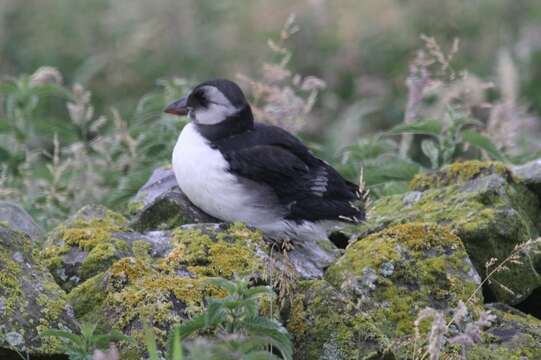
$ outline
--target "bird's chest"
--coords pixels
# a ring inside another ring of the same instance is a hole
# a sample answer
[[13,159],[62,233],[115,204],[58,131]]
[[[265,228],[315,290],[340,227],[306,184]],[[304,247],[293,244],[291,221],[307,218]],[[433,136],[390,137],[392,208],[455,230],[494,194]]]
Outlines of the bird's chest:
[[207,140],[198,133],[191,123],[185,126],[178,139],[173,152],[172,165],[178,184],[182,190],[194,204],[209,214],[227,221],[233,221],[237,219],[230,219],[231,215],[235,213],[235,208],[243,206],[244,200],[241,187],[234,176],[227,171],[228,165],[220,152],[210,146]]

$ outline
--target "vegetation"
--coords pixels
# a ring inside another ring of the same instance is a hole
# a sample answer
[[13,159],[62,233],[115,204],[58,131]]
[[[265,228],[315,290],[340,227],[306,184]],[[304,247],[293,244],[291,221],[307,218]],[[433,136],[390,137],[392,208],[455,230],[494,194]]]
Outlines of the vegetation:
[[[169,331],[169,337],[165,351],[162,355],[151,328],[145,329],[145,342],[150,360],[166,359],[171,360],[242,359],[246,360],[255,359],[292,359],[293,348],[287,330],[276,320],[260,315],[260,297],[275,296],[274,292],[269,286],[251,286],[248,279],[229,280],[217,278],[208,280],[209,284],[225,290],[225,297],[207,299],[207,306],[202,313],[183,323],[172,327]],[[81,335],[76,335],[69,331],[61,330],[48,330],[41,332],[41,336],[52,336],[62,339],[65,345],[65,353],[72,360],[93,360],[97,350],[107,350],[111,343],[131,340],[116,329],[107,334],[96,334],[96,324],[84,323],[80,325]],[[186,340],[189,336],[200,333],[208,335],[191,341]],[[183,351],[184,347],[188,350],[187,355]]]
[[44,337],[50,336],[59,338],[65,343],[65,354],[68,355],[70,360],[93,360],[93,357],[95,350],[104,350],[108,348],[111,343],[121,341],[127,341],[129,338],[124,335],[117,330],[114,330],[107,334],[96,334],[96,324],[83,323],[78,326],[80,326],[80,335],[73,334],[72,332],[63,330],[49,330],[43,331],[40,335]]
[[[262,316],[261,296],[273,297],[271,287],[253,286],[245,279],[206,281],[208,276],[232,277],[239,269],[260,270],[263,266],[249,257],[259,249],[250,239],[264,242],[239,225],[230,230],[248,234],[239,241],[216,241],[197,231],[181,229],[173,231],[172,251],[159,267],[142,264],[149,251],[113,238],[112,232],[128,230],[128,221],[117,213],[111,221],[79,222],[69,227],[58,225],[84,206],[95,203],[128,215],[128,202],[156,167],[169,165],[172,148],[186,121],[163,113],[164,106],[186,93],[194,83],[213,77],[228,77],[241,83],[259,120],[281,126],[301,137],[317,155],[328,161],[346,177],[369,190],[373,206],[368,221],[357,228],[365,237],[349,247],[341,262],[332,264],[324,277],[311,283],[315,294],[291,294],[291,301],[279,310],[313,311],[313,330],[300,314],[290,314],[288,325],[300,337],[310,333],[321,346],[329,329],[336,329],[337,343],[393,346],[382,329],[370,328],[360,308],[336,288],[354,298],[374,284],[359,287],[352,278],[376,278],[365,267],[381,268],[390,273],[377,275],[389,289],[379,300],[385,301],[378,324],[386,324],[400,335],[414,334],[412,358],[438,359],[446,343],[455,346],[457,354],[465,358],[479,342],[484,329],[494,323],[494,317],[475,302],[483,285],[501,299],[519,299],[531,289],[535,270],[517,280],[515,271],[529,267],[520,256],[539,244],[537,236],[538,197],[511,176],[510,167],[541,157],[541,71],[541,6],[538,0],[418,1],[277,1],[273,2],[156,0],[151,6],[142,1],[5,0],[0,9],[0,85],[0,199],[20,203],[42,227],[51,231],[48,241],[57,240],[40,258],[61,284],[63,258],[75,250],[89,253],[74,278],[82,284],[62,284],[77,314],[107,299],[129,308],[128,298],[145,308],[146,289],[158,288],[145,310],[157,315],[171,299],[161,293],[178,292],[187,304],[186,321],[165,330],[150,324],[142,336],[130,340],[147,349],[150,359],[292,359],[293,351],[289,333],[276,318]],[[444,251],[447,247],[460,250],[477,268],[485,266],[481,286],[452,288],[452,311],[415,308],[408,298],[427,299],[421,290],[394,294],[399,275],[419,276],[430,288],[448,263],[463,271],[464,264]],[[69,359],[116,359],[111,343],[129,340],[117,331],[97,335],[102,324],[82,323],[79,336],[64,330],[41,331],[40,336],[61,339]],[[487,173],[504,178],[497,197],[488,190],[457,191],[460,185]],[[392,273],[387,262],[397,260],[404,244],[423,259],[414,270]],[[12,347],[23,349],[21,333],[1,334]],[[124,327],[140,319],[138,309],[120,322]],[[9,275],[14,294],[23,293],[14,273]],[[166,348],[155,337],[157,331],[170,334]],[[337,303],[344,314],[322,314]],[[370,339],[360,339],[350,328],[370,334]],[[490,255],[479,238],[497,247]],[[448,241],[424,250],[431,239]],[[441,249],[440,257],[424,255],[424,251]],[[19,268],[14,259],[4,258],[11,270]],[[316,310],[302,307],[311,295]],[[101,291],[107,280],[119,287]],[[316,346],[305,349],[309,355],[322,349]],[[13,311],[14,300],[0,304]],[[188,271],[193,277],[177,277],[180,271]],[[361,255],[372,249],[375,255],[367,259]],[[333,296],[318,296],[320,288]],[[193,290],[202,283],[208,291]],[[164,272],[168,283],[159,283]],[[410,190],[413,198],[401,197]]]

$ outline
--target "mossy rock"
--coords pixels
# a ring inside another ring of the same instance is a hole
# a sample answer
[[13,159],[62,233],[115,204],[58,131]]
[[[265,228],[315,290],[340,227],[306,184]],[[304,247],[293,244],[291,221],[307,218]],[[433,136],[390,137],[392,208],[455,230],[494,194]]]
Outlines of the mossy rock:
[[537,159],[522,165],[514,166],[512,169],[514,176],[527,186],[533,192],[537,194],[537,196],[541,198],[541,159]]
[[50,233],[44,244],[42,256],[45,263],[55,278],[56,282],[65,290],[69,290],[83,281],[108,268],[114,261],[126,256],[130,255],[130,249],[126,241],[115,236],[116,233],[127,231],[127,220],[119,214],[100,206],[85,206],[70,218],[65,224],[61,224]]
[[[422,175],[412,181],[412,187],[424,191],[413,191],[405,194],[381,198],[374,203],[368,214],[368,221],[356,229],[363,236],[396,224],[415,222],[427,222],[448,225],[457,236],[462,240],[473,263],[479,273],[485,275],[485,266],[493,257],[502,260],[509,256],[516,246],[540,235],[536,225],[539,219],[539,199],[523,184],[514,178],[501,163],[466,162],[451,165],[431,175]],[[536,288],[541,285],[541,256],[535,248],[520,254],[520,263],[513,263],[508,270],[496,273],[488,287],[495,300],[511,304],[516,304],[523,300]]]
[[22,232],[28,235],[35,244],[43,241],[44,233],[40,226],[36,224],[30,215],[21,207],[17,204],[5,201],[0,201],[0,223],[4,223],[12,229]]
[[482,335],[482,341],[466,350],[467,359],[474,360],[512,360],[535,359],[541,359],[541,320],[523,313],[503,304],[490,304],[485,307],[496,317],[494,322]]
[[480,278],[473,267],[459,238],[446,227],[433,224],[412,223],[394,226],[357,241],[347,249],[345,255],[329,268],[325,275],[327,281],[349,297],[350,301],[361,311],[368,314],[374,325],[389,339],[412,336],[413,324],[420,310],[429,307],[446,312],[455,307],[460,300],[465,301],[471,296],[471,303],[482,303],[482,295],[474,290],[480,285]]
[[73,310],[66,300],[65,294],[55,282],[45,266],[33,255],[32,242],[29,236],[23,233],[1,225],[0,226],[0,348],[14,349],[32,354],[52,354],[61,352],[61,342],[57,339],[40,337],[38,333],[50,328],[62,328],[71,330],[75,329]]
[[332,360],[337,359],[394,359],[394,355],[389,350],[391,342],[375,324],[367,313],[358,310],[355,303],[347,296],[333,287],[326,280],[308,280],[301,282],[295,292],[288,315],[287,327],[294,340],[294,358],[299,360],[310,359]]
[[460,163],[454,163],[443,167],[439,170],[433,172],[416,175],[412,180],[410,184],[410,189],[416,191],[420,191],[453,185],[463,184],[477,178],[489,175],[496,174],[504,178],[508,181],[512,181],[513,177],[512,173],[503,163],[491,161],[483,161],[473,160]]
[[73,305],[78,319],[95,322],[105,330],[115,328],[132,337],[136,340],[122,348],[123,358],[139,359],[144,350],[143,329],[145,325],[153,327],[161,343],[165,341],[166,334],[171,325],[187,319],[202,310],[205,297],[222,295],[221,290],[207,284],[207,280],[212,277],[232,278],[235,274],[263,279],[266,267],[265,255],[268,251],[260,233],[239,224],[231,225],[202,225],[180,228],[170,233],[170,249],[160,257],[152,256],[152,244],[138,243],[134,255],[114,261],[106,270],[86,280],[71,290],[68,296]]
[[129,205],[129,211],[131,215],[130,227],[137,231],[141,232],[158,229],[163,230],[170,230],[184,224],[199,223],[217,223],[221,221],[207,214],[193,204],[179,188],[174,173],[170,167],[161,167],[154,170],[151,176],[139,191]]

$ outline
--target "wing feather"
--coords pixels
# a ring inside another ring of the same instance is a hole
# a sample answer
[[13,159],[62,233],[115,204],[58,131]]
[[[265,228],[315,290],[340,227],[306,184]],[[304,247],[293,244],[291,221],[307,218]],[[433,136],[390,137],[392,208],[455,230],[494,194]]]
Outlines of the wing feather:
[[260,125],[256,130],[248,135],[238,135],[246,137],[215,144],[228,161],[230,167],[229,171],[237,175],[257,182],[266,184],[276,195],[282,205],[286,207],[288,211],[287,218],[294,220],[336,220],[357,222],[364,219],[364,212],[362,208],[362,202],[356,186],[346,180],[335,170],[323,161],[313,156],[305,146],[296,138],[280,128]]

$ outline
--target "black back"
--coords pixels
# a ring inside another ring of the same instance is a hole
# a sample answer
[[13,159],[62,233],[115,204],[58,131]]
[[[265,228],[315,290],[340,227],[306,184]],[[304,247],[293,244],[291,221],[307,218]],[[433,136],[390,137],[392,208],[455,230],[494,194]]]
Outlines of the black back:
[[364,213],[361,202],[361,196],[356,185],[349,182],[343,178],[331,167],[323,161],[313,156],[301,141],[281,128],[260,124],[256,124],[253,129],[228,137],[222,138],[212,142],[212,146],[220,151],[229,164],[229,171],[234,174],[267,185],[277,196],[278,200],[287,210],[286,218],[297,221],[308,220],[312,221],[323,220],[334,220],[358,222],[364,219]]

